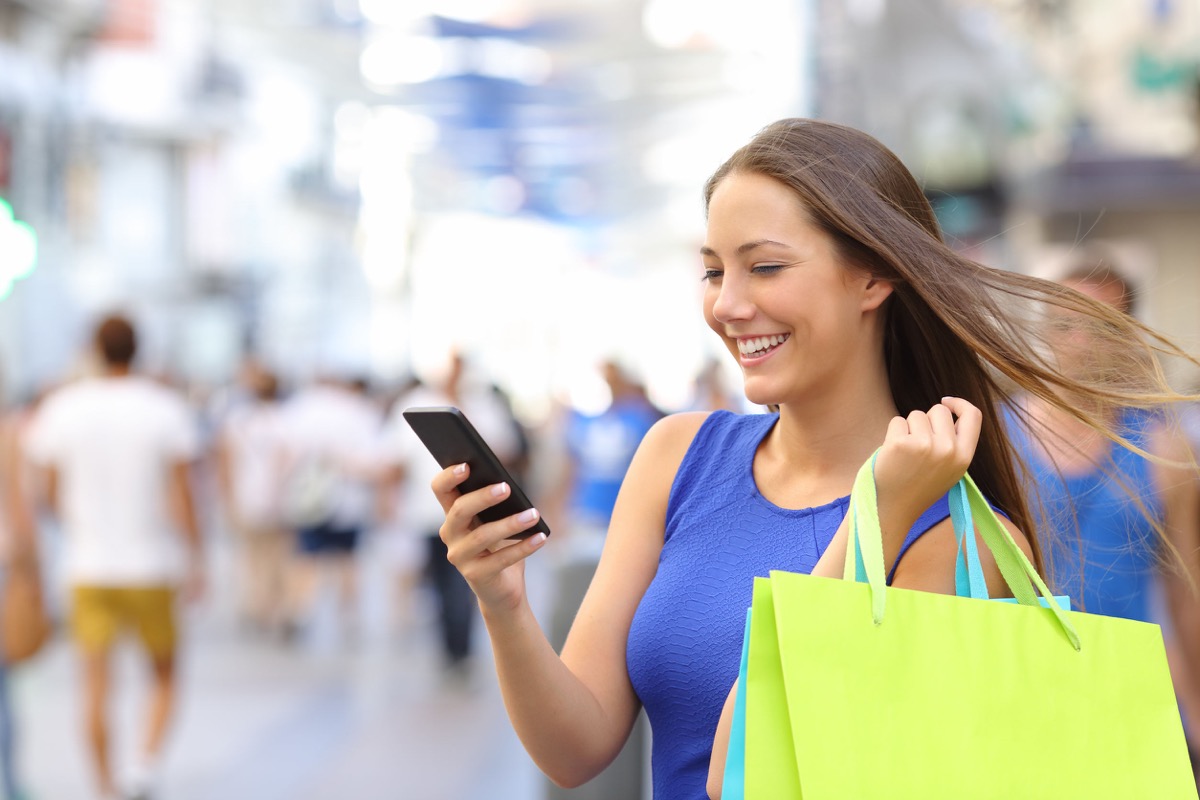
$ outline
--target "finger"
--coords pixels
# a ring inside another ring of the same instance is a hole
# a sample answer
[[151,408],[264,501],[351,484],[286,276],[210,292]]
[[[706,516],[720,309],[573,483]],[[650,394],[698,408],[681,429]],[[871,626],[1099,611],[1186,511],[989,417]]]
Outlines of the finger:
[[451,524],[449,520],[443,528],[442,535],[448,546],[450,560],[456,564],[464,564],[486,552],[496,551],[505,548],[504,541],[516,538],[517,534],[529,529],[535,523],[539,516],[537,509],[528,509],[500,520],[478,525],[466,536],[459,536],[455,542],[452,533],[450,541],[446,539],[447,533],[446,528]]
[[955,425],[956,437],[956,451],[968,464],[973,456],[979,440],[982,426],[982,412],[969,402],[961,398],[947,397],[941,402],[954,413],[957,418]]
[[537,509],[531,508],[498,521],[478,526],[471,534],[472,544],[477,546],[479,550],[496,551],[507,547],[520,540],[519,535],[533,526],[541,516]]
[[909,437],[914,440],[926,443],[930,442],[933,437],[932,427],[926,413],[919,410],[914,410],[908,415],[907,420],[909,432]]
[[542,547],[546,540],[545,533],[539,533],[510,546],[491,552],[478,563],[485,565],[490,572],[499,572],[523,560]]
[[947,450],[951,450],[954,446],[956,429],[952,412],[946,405],[936,404],[926,413],[934,440],[940,444],[944,444]]
[[480,512],[501,502],[509,495],[511,490],[507,483],[500,483],[482,488],[458,497],[446,512],[446,523],[454,529],[468,530],[473,527],[474,519]]
[[445,512],[449,512],[450,508],[459,495],[458,487],[469,476],[469,466],[464,463],[447,468],[436,474],[431,482],[431,488]]
[[896,416],[890,422],[886,433],[885,440],[894,442],[902,439],[908,435],[909,429],[907,420],[904,417]]

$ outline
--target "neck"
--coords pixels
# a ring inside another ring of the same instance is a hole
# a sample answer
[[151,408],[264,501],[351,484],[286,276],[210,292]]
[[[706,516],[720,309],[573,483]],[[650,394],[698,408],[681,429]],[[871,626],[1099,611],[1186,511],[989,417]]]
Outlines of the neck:
[[107,377],[128,377],[132,372],[130,365],[107,365],[104,367],[103,374]]
[[853,390],[831,392],[822,397],[799,403],[788,403],[780,407],[780,421],[773,436],[780,457],[786,461],[794,474],[815,476],[848,475],[850,479],[884,440],[889,422],[898,415],[884,371],[881,369],[868,376],[842,382]]

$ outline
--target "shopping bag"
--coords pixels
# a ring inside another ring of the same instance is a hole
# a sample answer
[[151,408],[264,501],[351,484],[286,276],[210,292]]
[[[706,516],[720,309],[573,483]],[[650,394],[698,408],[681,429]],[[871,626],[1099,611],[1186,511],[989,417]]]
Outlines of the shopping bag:
[[[755,755],[752,796],[800,797],[796,764],[790,745],[792,740],[787,715],[771,712],[779,707],[769,695],[764,698],[762,685],[782,676],[781,671],[766,669],[774,665],[760,658],[756,662],[756,698]],[[966,480],[962,479],[949,491],[949,501],[952,521],[959,547],[955,575],[957,596],[989,599],[989,594],[978,553],[972,512],[969,502]],[[721,800],[743,800],[746,796],[746,715],[749,653],[751,642],[752,611],[747,610],[747,621],[725,765]],[[774,613],[769,580],[756,586],[755,604],[773,620]],[[757,638],[775,648],[775,630],[772,623],[757,629]],[[867,580],[860,548],[856,547],[856,579],[863,582]],[[1062,608],[1069,607],[1069,598],[1059,596],[1054,598]],[[1016,598],[995,598],[1000,602],[1017,603]],[[1047,606],[1050,600],[1041,596],[1040,603]]]
[[[963,480],[979,531],[1019,605],[886,587],[870,461],[857,477],[850,505],[850,536],[845,581],[779,572],[755,582],[747,669],[745,783],[746,798],[1062,798],[1197,798],[1159,627],[1145,623],[1071,612],[1050,599],[1043,608],[1034,587],[1049,599],[1049,591],[968,477]],[[784,699],[786,736],[771,705]],[[866,583],[856,582],[861,557]]]
[[745,679],[750,643],[751,610],[747,610],[747,617],[734,706],[731,722],[731,727],[726,756],[721,795],[722,800],[744,800],[745,772],[745,711],[746,683]]

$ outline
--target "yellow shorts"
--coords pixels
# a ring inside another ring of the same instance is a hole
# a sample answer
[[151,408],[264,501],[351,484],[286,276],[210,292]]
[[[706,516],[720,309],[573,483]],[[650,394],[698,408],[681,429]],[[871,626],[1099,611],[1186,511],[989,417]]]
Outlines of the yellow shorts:
[[131,628],[154,659],[169,657],[174,653],[177,637],[174,608],[175,589],[167,586],[121,587],[77,585],[72,588],[71,630],[76,641],[86,652],[95,653],[109,649],[122,631]]

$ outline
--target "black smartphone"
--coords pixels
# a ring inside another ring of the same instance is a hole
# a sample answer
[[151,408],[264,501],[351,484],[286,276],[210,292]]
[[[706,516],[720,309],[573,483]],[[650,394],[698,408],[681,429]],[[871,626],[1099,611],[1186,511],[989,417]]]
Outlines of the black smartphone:
[[[469,477],[459,487],[463,494],[491,485],[504,482],[510,487],[510,493],[504,501],[479,513],[478,518],[483,522],[497,521],[533,507],[532,503],[491,449],[460,409],[453,407],[412,407],[403,411],[402,416],[443,469],[465,462],[469,467]],[[525,538],[540,532],[550,536],[550,530],[544,519],[540,518],[527,530],[515,535],[511,538]]]

